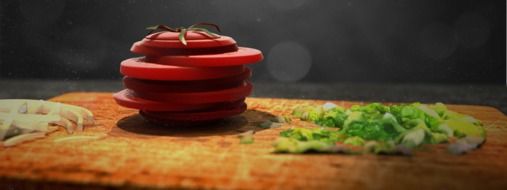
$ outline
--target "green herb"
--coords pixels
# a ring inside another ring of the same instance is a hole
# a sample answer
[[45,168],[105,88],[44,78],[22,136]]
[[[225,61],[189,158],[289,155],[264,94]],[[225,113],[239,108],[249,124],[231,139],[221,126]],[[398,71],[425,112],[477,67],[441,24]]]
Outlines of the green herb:
[[145,29],[149,30],[149,34],[156,32],[161,31],[180,32],[179,33],[178,37],[181,43],[186,46],[187,42],[185,38],[186,37],[186,33],[189,31],[201,32],[212,38],[217,38],[221,37],[219,35],[209,31],[206,27],[211,27],[215,28],[218,32],[220,32],[220,28],[216,24],[208,23],[198,23],[190,26],[186,28],[182,27],[174,28],[164,25],[157,25],[148,27]]
[[343,136],[335,130],[328,129],[322,128],[293,128],[281,132],[280,135],[281,137],[277,139],[274,144],[276,152],[287,153],[291,153],[318,152],[331,152],[334,144],[337,142],[342,140]]
[[354,137],[350,137],[346,139],[343,143],[344,144],[354,145],[357,146],[361,146],[365,144],[365,140],[363,138],[356,136],[352,136]]
[[468,152],[483,143],[485,138],[485,131],[480,121],[470,116],[461,114],[448,110],[444,104],[440,103],[429,105],[417,103],[394,105],[383,105],[379,103],[375,103],[364,105],[355,105],[348,109],[329,103],[319,106],[306,105],[295,108],[292,115],[304,121],[309,121],[321,126],[320,128],[292,128],[281,132],[279,140],[275,144],[276,152],[301,153],[309,151],[326,152],[333,152],[332,150],[344,145],[358,147],[362,152],[380,154],[411,154],[411,149],[417,148],[425,144],[437,144],[450,142],[450,138],[458,138],[458,143],[452,144],[449,149],[453,153],[459,153]]
[[291,122],[291,118],[287,116],[276,116],[278,117],[271,118],[270,121],[278,123],[289,123]]
[[285,137],[293,139],[300,141],[310,141],[315,140],[323,142],[329,144],[333,144],[344,139],[345,136],[343,134],[339,133],[335,130],[323,128],[294,128],[286,130],[285,130],[280,133],[280,137]]
[[238,136],[240,139],[240,144],[251,144],[255,141],[254,140],[253,136],[254,132],[253,130],[248,130],[250,131],[247,131],[238,135]]
[[274,145],[276,152],[283,153],[296,153],[313,152],[311,151],[320,152],[328,152],[329,148],[331,147],[330,144],[320,141],[316,140],[304,141],[299,141],[295,139],[283,137],[279,137],[275,142]]

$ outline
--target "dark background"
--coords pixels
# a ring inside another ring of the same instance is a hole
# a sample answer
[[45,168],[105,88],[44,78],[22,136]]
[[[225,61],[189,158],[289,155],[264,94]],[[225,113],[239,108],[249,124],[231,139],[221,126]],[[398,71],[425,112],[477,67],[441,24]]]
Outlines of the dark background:
[[179,1],[143,0],[0,0],[0,79],[120,79],[119,64],[121,60],[134,56],[129,50],[131,44],[146,35],[145,26],[164,24],[175,26],[186,26],[199,22],[212,22],[221,26],[222,34],[234,37],[240,45],[258,48],[264,53],[265,61],[254,66],[253,81],[304,82],[326,83],[345,82],[463,84],[506,84],[506,38],[505,1],[453,0],[420,0],[416,1],[394,0],[372,1],[316,0],[259,0],[255,1],[237,0]]

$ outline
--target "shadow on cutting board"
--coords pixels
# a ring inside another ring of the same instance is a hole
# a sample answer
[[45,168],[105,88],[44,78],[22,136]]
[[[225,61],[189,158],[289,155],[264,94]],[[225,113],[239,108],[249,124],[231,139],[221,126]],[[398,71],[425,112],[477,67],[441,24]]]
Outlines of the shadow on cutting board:
[[115,136],[146,138],[157,136],[189,137],[209,136],[236,135],[250,130],[259,131],[264,129],[257,126],[260,125],[259,124],[275,116],[269,113],[255,110],[248,110],[240,115],[217,121],[210,123],[193,126],[161,126],[147,121],[139,114],[130,115],[121,119],[117,122],[117,127],[112,128],[108,135]]

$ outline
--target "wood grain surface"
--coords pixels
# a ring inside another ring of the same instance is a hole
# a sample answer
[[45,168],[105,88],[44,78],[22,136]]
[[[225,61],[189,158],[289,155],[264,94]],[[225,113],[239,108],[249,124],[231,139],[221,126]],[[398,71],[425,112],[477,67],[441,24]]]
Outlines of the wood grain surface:
[[[132,189],[179,189],[183,188],[194,189],[507,189],[507,117],[494,108],[479,106],[451,105],[450,109],[463,113],[472,115],[485,123],[487,132],[487,141],[481,148],[466,155],[457,156],[447,153],[445,145],[426,146],[411,156],[353,155],[333,155],[315,154],[301,155],[279,154],[272,153],[272,144],[281,130],[288,128],[289,124],[280,128],[263,130],[255,126],[273,115],[288,114],[293,107],[304,103],[321,104],[324,100],[306,100],[259,98],[247,98],[249,110],[243,114],[221,122],[199,127],[163,127],[151,125],[143,120],[135,110],[120,107],[115,104],[109,93],[70,93],[51,99],[55,101],[78,105],[88,108],[96,115],[97,126],[88,128],[78,135],[107,135],[99,140],[59,142],[53,141],[67,135],[63,130],[50,134],[47,138],[27,143],[11,148],[0,148],[0,189],[74,189],[78,188],[101,189],[127,188]],[[251,129],[255,130],[255,142],[251,144],[240,144],[237,134]],[[313,125],[306,122],[294,121],[289,125],[296,126]],[[348,106],[359,102],[334,101],[338,105]]]

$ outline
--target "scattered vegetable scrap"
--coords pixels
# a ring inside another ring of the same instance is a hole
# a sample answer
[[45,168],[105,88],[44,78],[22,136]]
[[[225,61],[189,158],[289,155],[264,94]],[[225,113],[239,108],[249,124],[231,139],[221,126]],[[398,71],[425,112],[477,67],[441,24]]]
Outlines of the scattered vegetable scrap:
[[455,154],[463,154],[479,147],[485,140],[485,131],[480,121],[470,116],[461,114],[447,109],[445,105],[441,103],[430,105],[418,103],[394,105],[383,105],[379,103],[373,103],[366,105],[355,105],[348,109],[329,103],[319,106],[301,106],[293,110],[293,115],[301,120],[312,122],[322,127],[316,128],[309,128],[295,127],[281,132],[279,137],[274,144],[276,152],[287,153],[297,153],[314,152],[359,154],[363,153],[386,154],[397,154],[410,155],[414,148],[418,148],[424,144],[437,144],[451,142],[448,148],[449,152]]
[[76,106],[61,103],[38,100],[18,99],[5,99],[0,101],[0,142],[6,147],[16,145],[23,142],[45,137],[47,133],[57,130],[57,126],[64,127],[68,133],[72,133],[75,131],[82,131],[84,126],[94,125],[94,118],[92,113],[88,110],[84,108]]
[[283,123],[288,123],[291,121],[290,117],[284,116],[278,116],[276,117],[270,118],[270,119],[263,122],[258,125],[258,127],[265,129],[273,128],[277,128],[282,126]]
[[33,132],[35,133],[30,133],[22,134],[15,136],[14,136],[11,138],[10,138],[4,142],[3,143],[4,146],[7,147],[15,146],[16,145],[23,142],[30,141],[41,138],[43,138],[47,135],[46,134],[45,132]]
[[252,144],[254,142],[253,133],[254,135],[254,130],[250,130],[248,131],[247,131],[238,135],[238,136],[240,139],[240,144]]

